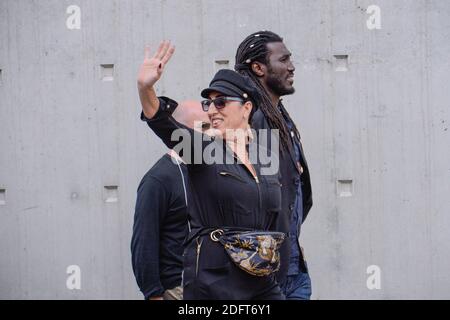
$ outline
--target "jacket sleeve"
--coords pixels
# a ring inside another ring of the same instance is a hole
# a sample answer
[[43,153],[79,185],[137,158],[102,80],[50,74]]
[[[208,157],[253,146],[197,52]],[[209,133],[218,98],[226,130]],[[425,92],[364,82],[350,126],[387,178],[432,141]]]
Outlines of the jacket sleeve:
[[215,139],[200,132],[194,130],[176,121],[172,116],[172,114],[178,105],[174,100],[166,97],[159,97],[160,106],[157,112],[153,118],[149,119],[141,112],[141,120],[145,121],[148,125],[163,142],[168,148],[173,150],[178,153],[183,160],[187,165],[194,164],[202,164],[204,160],[203,157],[203,149]]
[[151,176],[145,175],[138,188],[134,219],[133,233],[131,242],[132,264],[134,274],[139,287],[146,299],[155,296],[162,296],[165,290],[160,281],[159,257],[160,253],[160,223],[168,207],[169,196],[161,182]]

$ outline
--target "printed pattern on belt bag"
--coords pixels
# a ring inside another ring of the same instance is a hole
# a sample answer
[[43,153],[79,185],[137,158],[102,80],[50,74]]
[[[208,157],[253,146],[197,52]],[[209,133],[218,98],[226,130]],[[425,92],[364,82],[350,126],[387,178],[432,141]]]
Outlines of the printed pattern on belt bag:
[[225,232],[219,228],[210,234],[212,241],[219,241],[224,247],[231,260],[241,269],[254,276],[267,276],[279,270],[280,266],[280,258],[279,249],[285,238],[285,234],[281,232],[258,231],[242,232]]

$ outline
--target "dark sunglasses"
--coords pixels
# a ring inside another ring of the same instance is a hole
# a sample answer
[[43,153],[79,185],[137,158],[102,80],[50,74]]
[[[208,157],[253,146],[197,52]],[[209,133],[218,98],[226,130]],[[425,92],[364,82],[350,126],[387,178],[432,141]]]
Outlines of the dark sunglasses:
[[220,110],[224,108],[225,107],[227,102],[231,101],[235,101],[244,102],[244,100],[240,98],[234,97],[229,97],[221,96],[214,99],[208,99],[201,101],[203,111],[207,112],[208,111],[211,104],[212,103],[214,103],[215,108]]

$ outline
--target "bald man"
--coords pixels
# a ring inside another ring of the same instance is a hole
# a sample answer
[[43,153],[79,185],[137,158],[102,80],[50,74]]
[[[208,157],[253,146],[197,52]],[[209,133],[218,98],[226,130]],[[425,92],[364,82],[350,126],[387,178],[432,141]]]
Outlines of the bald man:
[[[131,245],[133,271],[138,285],[146,300],[182,300],[182,289],[181,285],[183,264],[183,243],[188,232],[187,203],[185,188],[187,184],[187,174],[186,167],[176,153],[171,150],[157,161],[157,162],[145,175],[141,181],[137,191],[137,196]],[[204,132],[210,128],[210,122],[207,113],[203,111],[200,102],[194,101],[186,101],[179,104],[172,116],[179,122],[195,130]]]

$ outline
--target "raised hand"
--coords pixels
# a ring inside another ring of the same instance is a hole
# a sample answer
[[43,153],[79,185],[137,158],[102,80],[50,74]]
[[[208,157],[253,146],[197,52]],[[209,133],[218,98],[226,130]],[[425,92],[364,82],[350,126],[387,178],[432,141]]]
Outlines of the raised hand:
[[151,88],[160,78],[164,70],[165,65],[166,65],[175,51],[175,47],[171,45],[170,41],[164,41],[160,43],[160,44],[158,49],[155,54],[151,57],[151,51],[148,45],[145,48],[145,55],[144,60],[139,70],[138,77],[137,81],[140,88]]
[[153,86],[160,78],[164,70],[165,65],[166,65],[175,51],[175,47],[171,45],[169,40],[161,42],[157,51],[152,57],[149,46],[145,46],[145,54],[144,61],[139,70],[137,82],[138,86],[139,95],[141,102],[143,112],[146,117],[150,119],[155,115],[159,108],[159,101]]

